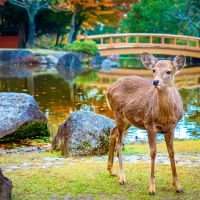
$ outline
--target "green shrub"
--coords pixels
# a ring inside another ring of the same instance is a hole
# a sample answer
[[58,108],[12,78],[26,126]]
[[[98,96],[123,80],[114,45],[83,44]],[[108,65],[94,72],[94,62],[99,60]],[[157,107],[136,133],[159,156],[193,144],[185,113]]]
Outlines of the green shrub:
[[63,50],[68,51],[79,52],[86,53],[90,55],[95,55],[95,54],[98,50],[98,48],[96,44],[93,40],[90,40],[78,41],[79,40],[75,41],[71,44],[67,44],[62,47],[56,47],[53,49],[58,50]]

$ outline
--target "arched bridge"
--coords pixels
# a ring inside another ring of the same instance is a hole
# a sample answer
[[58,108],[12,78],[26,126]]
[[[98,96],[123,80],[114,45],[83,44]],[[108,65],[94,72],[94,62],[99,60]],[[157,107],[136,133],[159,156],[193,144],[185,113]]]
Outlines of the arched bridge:
[[184,36],[179,35],[163,34],[139,33],[128,33],[124,34],[108,34],[102,35],[80,36],[78,40],[93,40],[97,43],[99,51],[102,56],[106,56],[114,54],[140,54],[143,52],[148,52],[153,54],[174,55],[181,54],[186,56],[200,58],[200,38],[196,37]]

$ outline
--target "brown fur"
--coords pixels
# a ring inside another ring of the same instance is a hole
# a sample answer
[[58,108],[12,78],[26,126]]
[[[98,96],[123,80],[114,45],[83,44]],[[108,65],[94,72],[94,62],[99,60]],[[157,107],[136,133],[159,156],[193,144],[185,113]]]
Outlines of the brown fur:
[[158,80],[159,84],[155,87],[150,80],[136,76],[132,76],[121,78],[108,89],[107,94],[107,98],[110,106],[115,116],[116,122],[116,127],[111,131],[109,148],[108,169],[111,175],[114,175],[113,168],[113,159],[114,149],[116,145],[120,168],[119,173],[120,183],[124,185],[125,181],[121,157],[121,147],[124,134],[131,124],[139,128],[147,130],[148,134],[151,158],[151,172],[149,190],[150,194],[154,194],[155,192],[154,174],[156,150],[156,133],[165,133],[165,138],[170,158],[172,164],[173,180],[177,191],[182,191],[182,190],[178,181],[174,159],[173,140],[174,130],[179,120],[183,114],[183,108],[181,98],[177,90],[174,85],[174,75],[184,66],[184,57],[178,55],[173,62],[166,60],[159,61],[151,55],[144,53],[142,57],[143,64],[148,68],[154,70],[154,80]]

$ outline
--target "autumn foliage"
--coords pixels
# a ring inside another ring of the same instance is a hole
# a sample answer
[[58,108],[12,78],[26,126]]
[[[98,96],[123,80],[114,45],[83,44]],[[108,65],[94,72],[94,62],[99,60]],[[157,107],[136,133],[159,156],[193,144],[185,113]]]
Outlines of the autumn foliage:
[[102,24],[108,25],[110,26],[114,26],[118,25],[120,21],[124,16],[131,8],[133,3],[137,1],[138,0],[98,0],[100,1],[94,0],[60,0],[56,5],[56,9],[61,10],[66,9],[67,11],[72,13],[72,18],[70,27],[70,31],[69,40],[73,41],[76,37],[78,30],[83,29],[81,30],[88,29],[93,29],[95,25]]

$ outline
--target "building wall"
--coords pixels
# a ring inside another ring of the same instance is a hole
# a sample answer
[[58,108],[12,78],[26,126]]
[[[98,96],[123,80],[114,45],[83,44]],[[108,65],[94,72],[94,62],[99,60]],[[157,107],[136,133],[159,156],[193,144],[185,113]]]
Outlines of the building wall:
[[0,36],[0,48],[18,48],[19,46],[19,36]]

